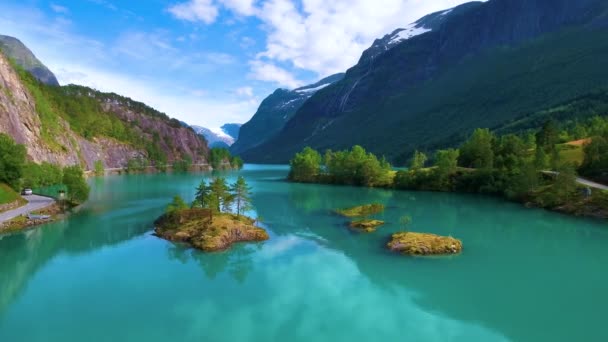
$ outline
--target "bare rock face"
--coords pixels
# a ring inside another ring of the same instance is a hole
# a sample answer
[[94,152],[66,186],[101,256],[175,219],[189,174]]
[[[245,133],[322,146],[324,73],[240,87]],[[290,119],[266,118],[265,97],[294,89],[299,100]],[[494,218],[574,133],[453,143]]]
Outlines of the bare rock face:
[[[12,137],[17,143],[26,145],[29,158],[36,162],[46,161],[65,165],[78,163],[78,159],[75,153],[70,153],[67,151],[51,151],[49,147],[44,144],[40,128],[41,126],[40,118],[36,112],[36,106],[32,97],[22,83],[18,75],[13,69],[6,58],[0,53],[0,132],[5,133]],[[66,128],[64,137],[57,137],[67,149],[73,149],[70,130]],[[61,124],[65,127],[67,124],[63,121]]]
[[134,111],[117,102],[105,102],[102,106],[105,111],[115,113],[122,120],[128,123],[137,122],[139,133],[152,138],[148,132],[155,132],[161,137],[160,141],[161,149],[167,154],[169,161],[180,160],[183,154],[191,156],[194,164],[206,163],[206,157],[208,154],[208,148],[206,142],[199,137],[193,130],[182,126],[173,126],[159,118],[141,114]]
[[[96,161],[101,160],[106,168],[121,168],[126,166],[128,161],[134,158],[147,157],[146,151],[134,147],[110,138],[98,137],[88,140],[73,132],[66,120],[58,119],[63,135],[53,137],[58,146],[50,146],[45,142],[41,129],[41,121],[36,109],[36,104],[34,99],[6,58],[0,52],[0,133],[8,134],[18,143],[26,146],[29,159],[37,163],[48,162],[64,166],[69,165],[79,164],[88,170],[92,170]],[[127,123],[137,122],[137,133],[152,139],[152,131],[160,137],[160,147],[167,156],[169,162],[181,159],[185,155],[190,156],[195,164],[205,164],[208,153],[206,142],[199,137],[190,129],[172,125],[163,119],[135,112],[118,102],[102,103],[105,111],[112,112]]]

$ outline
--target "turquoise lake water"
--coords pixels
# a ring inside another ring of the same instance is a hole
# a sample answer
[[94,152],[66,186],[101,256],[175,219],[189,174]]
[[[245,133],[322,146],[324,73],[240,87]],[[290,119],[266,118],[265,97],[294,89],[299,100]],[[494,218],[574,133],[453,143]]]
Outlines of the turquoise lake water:
[[[195,187],[206,174],[118,176],[92,180],[91,201],[69,219],[20,234],[0,236],[0,342],[194,341],[608,341],[607,317],[608,299],[608,226],[605,222],[568,217],[487,197],[450,194],[403,192],[357,188],[285,183],[287,168],[247,165],[243,172],[226,174],[232,182],[238,173],[244,175],[253,188],[254,216],[262,216],[272,238],[261,244],[239,245],[225,253],[205,254],[153,237],[153,222],[176,193],[191,201]],[[456,236],[464,242],[464,252],[457,257],[413,258],[390,254],[383,249],[391,233],[399,230],[399,218],[405,214],[414,218],[410,230]],[[331,214],[332,209],[374,202],[385,203],[387,211],[377,216],[389,223],[371,235],[349,232],[345,219]]]

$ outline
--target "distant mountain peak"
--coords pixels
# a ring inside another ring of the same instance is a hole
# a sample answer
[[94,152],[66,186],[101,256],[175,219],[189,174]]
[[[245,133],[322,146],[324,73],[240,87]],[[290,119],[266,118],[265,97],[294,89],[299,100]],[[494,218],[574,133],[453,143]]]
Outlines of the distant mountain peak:
[[245,123],[240,131],[238,140],[231,147],[232,154],[240,154],[268,140],[281,130],[285,124],[289,121],[300,107],[310,98],[321,90],[339,81],[345,76],[344,72],[326,77],[315,83],[291,90],[284,89],[280,88],[276,90],[263,101],[255,114],[249,122]]
[[225,124],[220,127],[214,127],[210,128],[194,125],[191,126],[197,134],[204,136],[208,143],[208,147],[221,147],[228,148],[235,142],[238,137],[241,124],[229,123],[231,124]]
[[33,53],[33,52],[18,39],[10,36],[0,35],[0,49],[6,56],[15,61],[18,65],[32,74],[39,81],[48,85],[59,86],[59,82],[55,76]]

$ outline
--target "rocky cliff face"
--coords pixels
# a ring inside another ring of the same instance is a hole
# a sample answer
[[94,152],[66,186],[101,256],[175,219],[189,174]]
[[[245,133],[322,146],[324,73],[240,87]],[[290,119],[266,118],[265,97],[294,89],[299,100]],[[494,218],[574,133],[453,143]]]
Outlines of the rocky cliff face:
[[590,92],[606,86],[605,39],[608,3],[604,0],[490,0],[486,2],[474,2],[427,16],[376,41],[370,49],[364,52],[358,64],[348,70],[344,79],[319,91],[302,105],[295,115],[275,137],[242,155],[247,162],[285,162],[296,152],[306,145],[321,149],[338,149],[360,144],[372,151],[398,161],[416,148],[429,149],[457,144],[475,127],[495,128],[532,112]]
[[[97,137],[86,139],[73,132],[66,120],[58,118],[63,135],[53,137],[59,147],[51,147],[45,140],[41,131],[41,122],[34,98],[29,92],[5,56],[0,53],[0,132],[8,134],[17,142],[26,146],[29,158],[36,163],[49,162],[61,165],[70,165],[79,164],[88,169],[93,169],[96,161],[101,160],[106,168],[120,168],[125,166],[130,159],[147,156],[146,151],[107,137]],[[152,140],[153,131],[158,134],[160,146],[170,162],[188,154],[195,163],[205,163],[208,152],[206,142],[190,129],[172,125],[164,119],[147,115],[130,110],[125,104],[115,101],[101,104],[105,111],[111,112],[130,125],[140,135]]]

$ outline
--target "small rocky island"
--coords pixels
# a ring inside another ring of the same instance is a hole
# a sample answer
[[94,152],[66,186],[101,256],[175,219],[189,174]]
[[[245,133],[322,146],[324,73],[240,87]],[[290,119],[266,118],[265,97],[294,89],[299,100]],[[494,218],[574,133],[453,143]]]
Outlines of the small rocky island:
[[269,236],[265,230],[256,226],[256,220],[243,215],[244,212],[251,208],[250,189],[243,177],[239,177],[235,183],[229,186],[224,178],[218,176],[208,184],[203,180],[196,189],[195,200],[188,206],[181,197],[175,196],[172,202],[167,207],[164,214],[155,221],[155,235],[166,240],[186,243],[193,247],[207,252],[220,251],[230,248],[234,243],[243,242],[255,242],[268,240]]
[[367,218],[371,215],[383,212],[385,209],[384,205],[375,203],[374,204],[370,204],[352,207],[350,208],[333,210],[335,213],[342,216],[350,218],[360,218],[350,222],[349,226],[352,230],[364,233],[370,233],[375,232],[377,228],[385,224],[385,221]]
[[350,228],[356,231],[367,233],[376,232],[377,228],[385,224],[385,222],[380,220],[368,219],[365,219],[361,220],[356,220],[351,222],[349,226],[350,226]]
[[387,245],[389,250],[406,255],[442,255],[457,254],[462,251],[462,242],[459,240],[452,237],[446,237],[425,233],[403,232],[393,234],[391,240]]
[[220,251],[228,249],[235,243],[242,242],[255,242],[268,240],[269,236],[265,230],[256,226],[254,220],[245,216],[239,216],[231,214],[221,213],[212,214],[211,210],[199,208],[178,210],[162,215],[155,223],[155,234],[164,239],[176,242],[183,242],[193,247],[207,252]]

